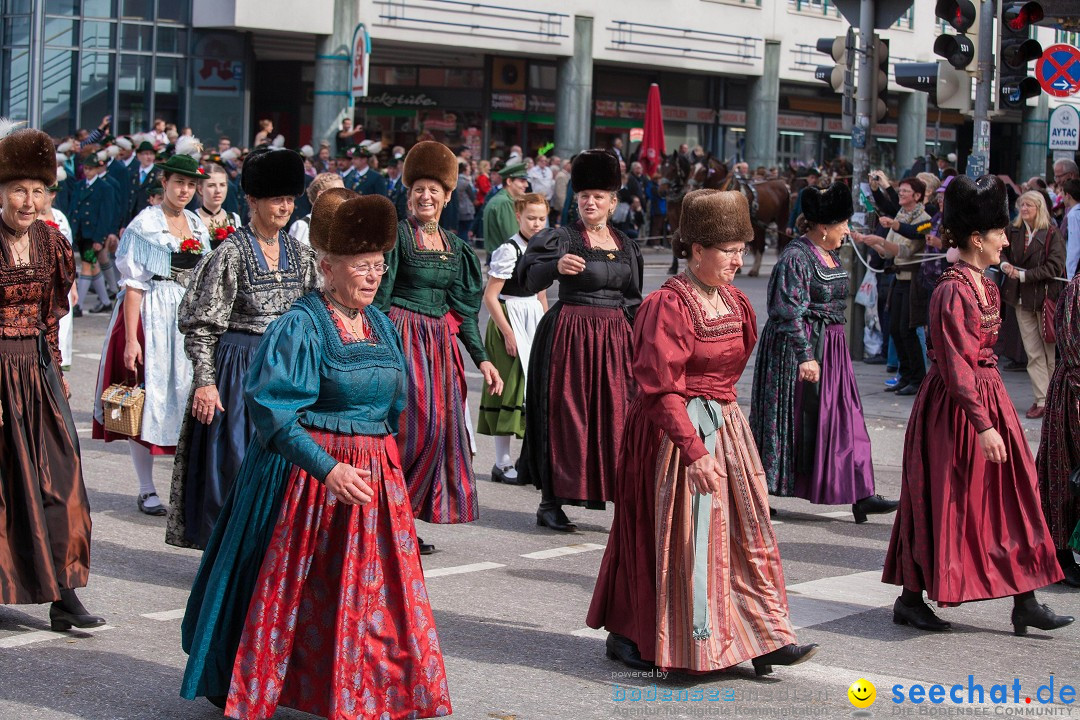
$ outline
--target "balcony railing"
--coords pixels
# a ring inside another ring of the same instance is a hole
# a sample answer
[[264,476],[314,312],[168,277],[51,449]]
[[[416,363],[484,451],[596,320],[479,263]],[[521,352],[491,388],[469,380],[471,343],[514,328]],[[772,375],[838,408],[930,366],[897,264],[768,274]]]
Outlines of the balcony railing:
[[444,34],[455,33],[462,36],[520,40],[539,43],[556,44],[569,37],[566,27],[570,15],[560,13],[460,0],[374,0],[379,12],[376,25]]
[[765,39],[746,36],[623,21],[614,21],[606,28],[609,34],[608,50],[646,53],[650,56],[659,56],[718,61],[734,64],[752,65],[763,57],[762,50]]

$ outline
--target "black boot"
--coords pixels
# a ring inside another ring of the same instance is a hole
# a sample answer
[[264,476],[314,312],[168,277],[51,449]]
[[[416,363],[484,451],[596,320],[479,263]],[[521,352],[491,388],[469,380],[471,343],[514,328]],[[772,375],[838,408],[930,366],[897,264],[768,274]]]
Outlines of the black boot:
[[635,670],[650,671],[654,669],[654,665],[643,659],[635,643],[624,636],[613,633],[609,633],[606,643],[606,656],[610,659],[618,661]]
[[875,494],[862,499],[852,505],[852,511],[856,524],[866,523],[868,514],[878,514],[889,513],[895,511],[899,504],[899,500],[888,500],[879,494]]
[[938,618],[931,608],[922,601],[920,592],[918,604],[907,604],[899,597],[894,603],[893,622],[900,625],[910,625],[918,629],[926,631],[943,631],[951,629],[951,624]]
[[572,524],[563,511],[560,505],[552,503],[542,502],[539,507],[536,514],[537,522],[537,526],[546,527],[558,532],[572,532],[576,531],[576,525]]
[[803,645],[799,645],[792,643],[764,655],[753,658],[752,662],[757,676],[771,674],[773,670],[773,665],[785,666],[798,664],[810,659],[820,647],[815,643],[811,643]]
[[73,589],[61,589],[61,600],[52,603],[50,610],[51,631],[60,632],[68,630],[72,627],[81,628],[91,628],[103,626],[106,622],[104,618],[89,614],[77,597]]
[[435,546],[432,544],[424,543],[422,539],[417,535],[417,540],[418,550],[420,555],[429,555],[433,554],[435,550]]
[[1057,550],[1057,558],[1060,566],[1064,574],[1064,578],[1060,582],[1060,583],[1073,588],[1080,588],[1080,569],[1070,549]]
[[1023,602],[1016,603],[1012,611],[1011,620],[1014,627],[1014,634],[1018,636],[1026,635],[1029,626],[1048,631],[1057,629],[1070,624],[1074,621],[1074,617],[1056,615],[1047,604],[1038,604],[1032,592]]

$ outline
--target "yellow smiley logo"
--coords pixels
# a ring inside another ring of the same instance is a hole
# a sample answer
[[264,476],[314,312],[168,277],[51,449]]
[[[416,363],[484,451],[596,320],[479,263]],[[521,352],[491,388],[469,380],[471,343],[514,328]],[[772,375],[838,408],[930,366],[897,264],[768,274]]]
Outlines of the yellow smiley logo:
[[848,692],[849,699],[853,706],[860,709],[864,709],[870,707],[874,702],[876,698],[876,689],[874,685],[865,679],[860,678],[849,687]]

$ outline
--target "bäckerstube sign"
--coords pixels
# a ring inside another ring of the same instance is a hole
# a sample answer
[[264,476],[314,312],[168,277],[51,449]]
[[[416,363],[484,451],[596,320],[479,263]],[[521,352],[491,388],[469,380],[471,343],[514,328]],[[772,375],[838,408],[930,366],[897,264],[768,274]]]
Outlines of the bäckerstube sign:
[[1048,139],[1048,150],[1057,151],[1061,150],[1074,151],[1080,150],[1080,112],[1074,107],[1070,105],[1061,105],[1054,110],[1050,117]]

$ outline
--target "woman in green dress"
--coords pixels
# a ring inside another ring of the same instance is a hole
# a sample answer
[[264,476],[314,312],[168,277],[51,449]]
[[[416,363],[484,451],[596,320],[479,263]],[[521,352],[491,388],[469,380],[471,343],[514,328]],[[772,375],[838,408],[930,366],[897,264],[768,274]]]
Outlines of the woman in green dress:
[[[501,394],[503,382],[495,366],[488,359],[477,323],[484,289],[480,261],[468,244],[439,225],[439,218],[457,181],[457,159],[447,147],[437,142],[427,141],[415,145],[406,157],[402,177],[408,189],[410,216],[398,223],[397,244],[386,256],[387,268],[375,304],[386,312],[400,333],[410,377],[408,401],[402,414],[397,440],[415,519],[436,523],[467,523],[478,518],[478,505],[472,461],[474,452],[473,433],[468,412],[464,363],[458,345],[460,339],[493,395]],[[420,541],[420,554],[430,554],[435,547]]]

